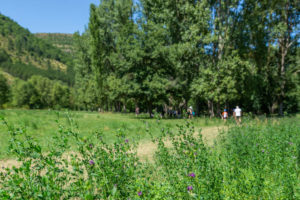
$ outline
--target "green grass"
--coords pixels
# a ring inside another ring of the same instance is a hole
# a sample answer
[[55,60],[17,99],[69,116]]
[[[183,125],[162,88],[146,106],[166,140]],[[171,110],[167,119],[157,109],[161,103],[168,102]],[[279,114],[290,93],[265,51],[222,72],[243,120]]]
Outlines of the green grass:
[[[156,118],[149,119],[147,114],[143,114],[137,117],[133,114],[109,113],[86,112],[82,111],[71,111],[33,110],[0,110],[0,116],[4,117],[8,124],[17,128],[26,127],[27,133],[38,140],[42,146],[47,147],[47,144],[51,143],[53,134],[58,131],[59,125],[63,125],[64,127],[68,127],[72,124],[77,126],[79,131],[82,136],[89,136],[98,131],[102,131],[107,142],[113,142],[116,138],[116,131],[119,129],[123,129],[129,139],[142,140],[147,140],[151,139],[150,133],[155,137],[160,135],[162,128],[168,128],[172,129],[176,128],[176,125],[181,125],[185,123],[186,119],[165,119],[159,120]],[[9,136],[8,135],[7,128],[1,122],[0,127],[0,159],[9,157],[6,152],[8,145]],[[203,118],[196,118],[190,121],[195,125],[196,129],[207,126],[212,126],[221,125],[224,123],[219,119],[212,119],[201,117]]]
[[[86,199],[138,199],[141,191],[142,199],[300,199],[300,175],[299,171],[300,157],[300,130],[299,115],[282,118],[273,118],[244,116],[242,125],[237,127],[232,119],[227,123],[226,131],[220,132],[213,146],[207,145],[202,139],[195,134],[196,130],[189,123],[176,128],[177,124],[184,124],[186,120],[167,120],[147,119],[145,115],[137,119],[131,114],[122,114],[78,112],[61,113],[42,111],[27,111],[14,110],[2,112],[10,123],[28,127],[29,133],[40,140],[40,145],[28,137],[24,138],[17,129],[10,128],[12,141],[12,149],[19,160],[17,168],[0,168],[0,199],[26,199],[31,198],[54,199],[58,196],[63,196],[67,199],[73,198]],[[147,126],[152,134],[156,137],[155,162],[140,162],[133,139],[150,140],[146,132]],[[64,127],[69,127],[73,123],[77,123],[82,137],[77,137],[76,131],[71,131],[63,127],[54,144],[50,139],[56,128],[56,118]],[[210,125],[225,127],[219,119],[208,120],[204,118],[198,118],[189,121],[197,128]],[[103,141],[96,135],[89,137],[96,129],[102,129],[108,142],[116,141],[111,145]],[[77,140],[71,145],[78,151],[74,154],[69,154],[69,148],[68,141]],[[165,128],[176,129],[172,134],[167,133],[161,134],[161,129]],[[213,128],[203,129],[203,135],[213,133],[206,131]],[[49,143],[53,148],[43,149]],[[74,120],[69,122],[68,114]],[[46,157],[41,148],[48,153]],[[66,157],[66,152],[71,157]]]
[[[150,119],[147,114],[142,114],[137,117],[133,114],[111,113],[104,113],[80,111],[64,111],[42,110],[26,110],[14,109],[12,110],[0,110],[0,117],[3,116],[10,126],[14,126],[16,128],[21,128],[25,127],[29,135],[38,140],[41,145],[47,150],[48,144],[52,142],[53,135],[58,132],[59,126],[70,127],[71,123],[75,126],[80,134],[87,137],[99,131],[103,132],[106,142],[110,143],[116,140],[116,133],[118,129],[122,129],[128,138],[141,141],[151,140],[150,133],[155,137],[160,135],[163,128],[172,130],[176,129],[176,125],[184,125],[187,119],[163,119],[159,120],[155,117]],[[11,157],[7,153],[9,137],[7,127],[0,122],[0,159]],[[211,119],[203,117],[190,120],[197,130],[203,127],[214,126],[220,126],[224,125],[223,120],[216,118]],[[263,122],[270,120],[264,116],[260,116],[253,120],[252,117],[243,117],[243,123],[250,123],[258,120]],[[300,115],[294,116],[296,117],[281,119],[282,120],[295,121],[296,124],[299,121]],[[231,125],[235,124],[233,119],[230,119],[227,124]]]

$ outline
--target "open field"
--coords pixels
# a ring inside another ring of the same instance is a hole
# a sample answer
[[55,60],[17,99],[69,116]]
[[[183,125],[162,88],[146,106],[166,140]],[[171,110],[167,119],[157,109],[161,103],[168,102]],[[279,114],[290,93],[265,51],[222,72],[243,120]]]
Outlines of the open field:
[[[0,110],[0,116],[4,117],[8,124],[17,128],[26,128],[28,134],[37,139],[43,147],[47,148],[47,144],[51,143],[52,138],[54,133],[58,131],[60,125],[66,127],[70,127],[71,123],[79,131],[82,136],[89,136],[94,133],[101,131],[104,135],[105,141],[110,143],[116,140],[116,132],[118,129],[122,129],[128,138],[137,140],[146,141],[151,139],[150,132],[154,137],[160,135],[162,128],[167,128],[174,129],[178,125],[183,125],[186,121],[183,119],[168,119],[158,120],[157,118],[149,119],[147,114],[143,114],[137,117],[133,114],[105,113],[72,111],[70,112],[65,111],[39,110]],[[224,126],[224,123],[220,119],[198,118],[191,120],[196,129],[206,127],[213,127]],[[8,146],[8,138],[7,127],[0,125],[0,158],[8,157],[6,154],[5,150]],[[208,133],[207,135],[208,139],[210,136]]]
[[[0,174],[0,199],[25,199],[29,198],[37,199],[41,197],[45,199],[184,199],[300,199],[300,130],[299,115],[285,118],[244,117],[242,126],[236,126],[232,120],[225,124],[217,119],[196,118],[192,120],[176,119],[149,119],[142,116],[138,118],[130,114],[97,113],[83,112],[60,112],[35,110],[35,111],[7,110],[0,113],[8,121],[8,127],[1,125],[1,143],[7,147],[9,143],[14,154],[2,154]],[[24,137],[24,131],[34,138]],[[8,128],[10,135],[6,134]],[[96,131],[104,133],[99,135]]]

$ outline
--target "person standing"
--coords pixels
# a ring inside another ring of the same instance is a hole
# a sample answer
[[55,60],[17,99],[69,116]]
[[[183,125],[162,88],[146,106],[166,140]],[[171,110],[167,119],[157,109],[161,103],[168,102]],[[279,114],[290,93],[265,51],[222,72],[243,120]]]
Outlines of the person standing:
[[237,124],[240,124],[241,122],[242,110],[238,107],[240,106],[236,106],[236,108],[234,110],[234,116]]
[[192,106],[190,106],[187,111],[188,117],[190,119],[194,118],[193,117],[193,110]]
[[136,107],[135,111],[136,117],[139,115],[139,107]]
[[225,123],[228,117],[228,114],[227,109],[224,109],[224,112],[222,113],[222,117],[224,121]]

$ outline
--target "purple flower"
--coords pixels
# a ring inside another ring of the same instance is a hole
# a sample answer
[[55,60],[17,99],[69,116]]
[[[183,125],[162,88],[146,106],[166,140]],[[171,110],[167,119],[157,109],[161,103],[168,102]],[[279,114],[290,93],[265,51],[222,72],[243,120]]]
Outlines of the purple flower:
[[195,177],[195,173],[191,173],[187,176],[189,176],[193,178]]
[[140,190],[138,193],[138,196],[141,196],[142,194],[142,192]]
[[125,143],[128,143],[130,141],[127,139],[126,138]]
[[266,151],[263,149],[262,152],[263,153]]
[[93,144],[89,144],[89,148],[92,149],[93,148]]
[[94,165],[96,163],[92,160],[90,160],[89,163],[90,165]]
[[293,145],[293,143],[291,142],[288,143],[291,145]]
[[193,187],[192,186],[188,186],[187,189],[188,191],[192,191],[193,189]]

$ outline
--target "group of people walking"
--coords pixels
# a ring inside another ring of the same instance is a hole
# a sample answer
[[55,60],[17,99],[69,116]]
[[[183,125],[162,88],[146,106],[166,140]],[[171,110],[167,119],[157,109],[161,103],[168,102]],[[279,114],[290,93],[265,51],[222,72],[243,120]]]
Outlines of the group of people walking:
[[[236,107],[233,111],[233,116],[237,124],[240,124],[241,122],[242,110],[238,107],[240,106],[236,106]],[[191,105],[187,110],[188,118],[191,119],[192,119],[195,114],[195,111],[194,113],[193,109]],[[223,109],[225,110],[223,111],[221,117],[222,115],[222,119],[226,122],[229,117],[229,113],[228,113],[227,109]]]
[[[233,116],[237,124],[240,124],[241,122],[242,111],[240,107],[239,109],[239,105],[238,107],[237,105],[235,109],[233,109]],[[189,119],[192,119],[195,115],[195,113],[192,106],[190,106],[187,110],[187,114]],[[229,117],[229,113],[228,112],[225,108],[221,115],[221,116],[225,123]],[[140,113],[140,111],[139,107],[136,107],[135,112],[135,113],[137,117]],[[177,116],[177,114],[181,115],[175,111],[176,112],[168,112],[169,115],[172,115]]]
[[[240,124],[241,122],[242,110],[238,107],[240,106],[236,106],[236,107],[233,111],[233,117],[234,117],[237,124]],[[224,112],[222,114],[222,119],[226,122],[229,116],[228,111],[227,113],[227,109],[224,109]]]

